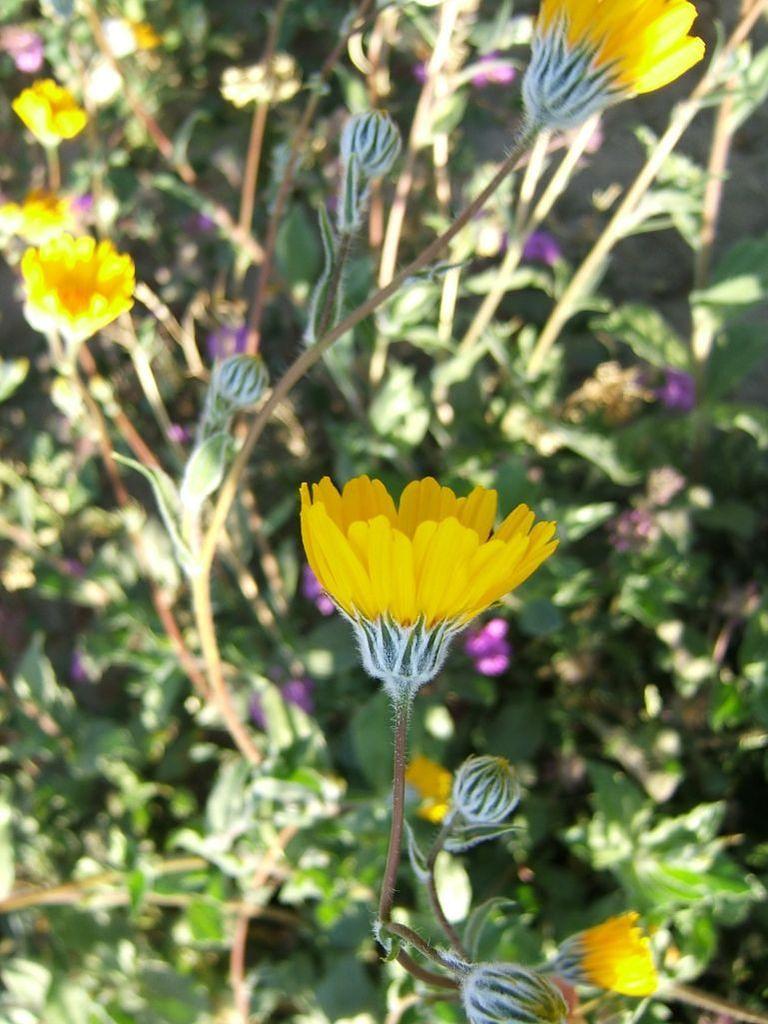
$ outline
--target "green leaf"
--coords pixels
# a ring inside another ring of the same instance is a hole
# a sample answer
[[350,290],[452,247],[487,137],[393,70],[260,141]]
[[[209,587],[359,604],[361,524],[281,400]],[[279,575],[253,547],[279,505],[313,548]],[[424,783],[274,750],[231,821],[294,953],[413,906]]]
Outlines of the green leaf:
[[180,501],[183,508],[196,513],[207,497],[215,493],[222,481],[232,455],[233,443],[229,433],[219,432],[209,437],[194,449],[188,461],[184,473],[180,493]]
[[180,531],[181,505],[180,498],[175,483],[162,469],[146,467],[135,459],[116,452],[114,456],[117,461],[137,471],[150,482],[164,524],[173,544],[180,562],[187,571],[191,571],[195,565],[194,556],[182,538]]
[[315,229],[311,224],[303,207],[295,203],[283,219],[277,236],[276,249],[277,262],[281,273],[292,285],[303,284],[315,281],[321,271],[322,265],[321,249]]
[[25,358],[0,360],[0,403],[4,402],[17,390],[27,377],[29,368],[29,360]]
[[725,330],[718,333],[707,365],[706,382],[706,392],[709,398],[719,399],[728,396],[768,355],[768,335],[763,324],[738,323],[729,325]]
[[414,367],[397,364],[392,364],[382,385],[376,394],[370,406],[370,421],[373,428],[379,435],[411,448],[421,443],[429,426],[430,413],[424,393],[415,383],[416,371]]
[[694,308],[706,311],[719,323],[742,314],[751,307],[765,302],[768,295],[768,236],[746,239],[734,245],[724,256],[713,271],[710,285],[705,289],[692,293],[691,302]]
[[591,327],[597,333],[605,333],[628,345],[639,358],[661,369],[669,367],[685,370],[690,369],[690,355],[685,343],[656,310],[639,304],[626,304],[605,316],[592,319]]

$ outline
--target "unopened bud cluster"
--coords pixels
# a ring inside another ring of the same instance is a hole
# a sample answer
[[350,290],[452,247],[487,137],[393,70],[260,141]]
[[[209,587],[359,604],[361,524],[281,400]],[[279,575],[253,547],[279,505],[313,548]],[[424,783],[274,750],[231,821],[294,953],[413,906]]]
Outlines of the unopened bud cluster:
[[399,130],[388,114],[378,111],[373,111],[363,114],[355,115],[347,121],[341,139],[341,155],[343,171],[338,217],[339,232],[346,233],[356,230],[362,221],[368,199],[371,181],[384,176],[390,172],[401,150],[401,138]]
[[520,799],[520,788],[514,771],[505,758],[488,755],[471,757],[464,761],[455,776],[452,794],[453,808],[469,825],[497,825],[507,819],[516,808]]
[[564,997],[557,987],[540,973],[520,965],[501,963],[481,963],[471,967],[461,980],[461,998],[469,1024],[552,1024],[563,1024],[567,1017],[568,1009]]

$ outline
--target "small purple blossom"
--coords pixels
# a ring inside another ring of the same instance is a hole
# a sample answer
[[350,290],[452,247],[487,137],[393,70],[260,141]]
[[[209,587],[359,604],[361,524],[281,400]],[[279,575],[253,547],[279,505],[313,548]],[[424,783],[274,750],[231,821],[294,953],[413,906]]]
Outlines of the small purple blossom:
[[85,576],[86,572],[86,567],[80,560],[73,558],[65,558],[63,561],[63,567],[66,574],[73,578],[79,579]]
[[472,85],[480,89],[492,84],[505,85],[511,84],[515,80],[517,72],[515,67],[510,63],[500,58],[498,52],[494,51],[480,58],[477,62],[471,78]]
[[74,683],[81,684],[91,681],[91,674],[83,657],[80,651],[74,649],[70,661],[70,678]]
[[659,537],[659,528],[653,513],[647,508],[642,507],[624,510],[608,524],[609,536],[609,541],[616,551],[623,553],[642,550]]
[[90,193],[85,193],[72,199],[71,204],[71,209],[77,214],[83,216],[87,216],[91,214],[94,206],[94,196]]
[[237,326],[233,325],[224,325],[209,333],[207,340],[207,349],[209,357],[212,361],[219,359],[223,359],[236,354],[243,354],[246,349],[248,329],[246,325]]
[[177,423],[170,423],[168,429],[168,437],[173,442],[181,445],[189,442],[193,436],[193,432],[191,428]]
[[324,616],[330,616],[335,610],[335,605],[323,588],[310,566],[305,564],[302,571],[301,590],[302,595],[307,599],[313,602],[320,613]]
[[531,233],[525,242],[522,255],[523,261],[543,263],[548,266],[552,266],[562,258],[562,250],[557,240],[549,233],[543,230],[536,230]]
[[40,35],[36,32],[16,26],[8,26],[0,31],[0,48],[6,51],[12,59],[18,71],[23,73],[34,74],[40,71],[44,61],[44,52],[43,41]]
[[696,388],[694,378],[687,372],[669,368],[665,372],[665,381],[662,387],[656,391],[656,397],[666,408],[678,410],[684,412],[690,412],[696,404]]
[[493,618],[484,625],[469,631],[464,642],[464,650],[473,660],[476,671],[487,676],[497,676],[502,674],[508,669],[513,649],[507,638],[509,627],[507,621],[501,618]]
[[[315,709],[314,698],[315,682],[307,677],[300,677],[287,681],[281,688],[281,696],[285,702],[298,708],[308,715],[312,715]],[[253,695],[250,704],[250,718],[259,729],[266,730],[267,722],[262,701],[258,695]]]
[[413,76],[420,84],[424,84],[427,80],[428,74],[428,63],[425,61],[421,61],[412,67],[412,72]]

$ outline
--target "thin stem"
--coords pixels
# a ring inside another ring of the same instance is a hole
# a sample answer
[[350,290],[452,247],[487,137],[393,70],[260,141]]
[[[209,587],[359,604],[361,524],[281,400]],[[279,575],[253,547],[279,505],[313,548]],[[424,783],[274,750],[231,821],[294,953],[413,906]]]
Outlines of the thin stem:
[[319,321],[317,332],[317,337],[321,339],[328,329],[333,326],[334,314],[337,305],[337,301],[343,278],[344,269],[350,253],[353,239],[351,232],[343,232],[340,236],[335,266],[332,272],[324,305]]
[[247,436],[220,490],[203,543],[200,556],[202,571],[207,572],[213,560],[219,532],[223,526],[237,490],[238,484],[254,448],[268,422],[272,412],[332,344],[372,313],[396,292],[406,280],[427,266],[486,203],[517,164],[521,156],[538,132],[535,126],[525,126],[515,145],[490,182],[461,213],[450,227],[428,245],[386,286],[378,290],[344,318],[313,346],[304,350],[287,370],[253,419]]
[[[251,229],[260,162],[269,107],[269,101],[257,103],[253,116],[240,199],[239,226],[242,231],[250,233]],[[262,59],[268,81],[276,47],[277,38],[287,4],[287,0],[279,0],[273,14]]]
[[366,18],[375,4],[375,0],[360,0],[356,17],[350,20],[348,32],[339,40],[324,63],[317,78],[317,87],[312,92],[293,136],[292,144],[268,223],[264,245],[263,256],[256,292],[248,320],[247,353],[254,354],[258,351],[261,324],[273,267],[277,237],[284,209],[292,189],[302,145],[312,124],[323,93],[322,85],[327,81],[346,47],[351,35],[360,30],[360,21]]
[[[517,216],[515,237],[509,240],[508,247],[492,288],[484,298],[458,347],[460,352],[466,352],[479,340],[492,320],[507,290],[508,278],[520,262],[527,237],[548,215],[556,201],[565,189],[594,131],[598,118],[594,116],[579,131],[530,216]],[[529,167],[533,161],[532,155]]]
[[450,832],[452,820],[450,812],[444,822],[427,857],[426,866],[426,887],[431,906],[436,920],[456,953],[464,959],[469,960],[468,954],[458,933],[447,919],[437,890],[435,874],[436,861]]
[[243,756],[253,765],[258,765],[263,757],[238,716],[233,704],[224,676],[223,667],[215,631],[210,593],[210,573],[198,573],[192,577],[191,582],[194,614],[207,673],[213,696],[229,732]]
[[410,715],[410,703],[403,702],[395,707],[395,715],[393,761],[392,811],[388,850],[384,874],[381,887],[378,917],[383,924],[388,925],[391,920],[397,876],[400,861],[404,826],[405,782],[408,728]]
[[674,984],[658,993],[658,998],[665,1000],[670,999],[710,1011],[719,1015],[723,1015],[752,1024],[768,1024],[768,1014],[749,1010],[731,1002],[712,995],[694,987],[680,984]]
[[48,175],[48,182],[50,191],[56,193],[61,188],[61,167],[59,153],[57,145],[48,145],[44,147],[46,156]]
[[688,99],[676,107],[666,130],[659,140],[610,221],[577,271],[550,314],[531,355],[527,372],[531,378],[538,375],[548,354],[582,297],[594,283],[614,245],[623,237],[627,226],[665,161],[702,107],[707,94],[719,83],[720,76],[735,49],[746,39],[761,13],[766,7],[768,0],[756,0],[755,4],[742,18],[726,44],[712,63]]

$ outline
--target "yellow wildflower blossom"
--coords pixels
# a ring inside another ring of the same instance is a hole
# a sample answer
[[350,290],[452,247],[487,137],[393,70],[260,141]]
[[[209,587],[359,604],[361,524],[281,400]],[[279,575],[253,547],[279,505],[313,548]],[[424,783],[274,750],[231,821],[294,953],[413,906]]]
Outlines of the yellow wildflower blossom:
[[135,37],[137,48],[141,50],[150,50],[158,47],[162,40],[151,24],[144,22],[131,22],[131,26]]
[[118,253],[110,241],[97,242],[91,237],[75,238],[68,234],[62,234],[38,248],[29,249],[24,255],[21,265],[26,291],[25,313],[31,325],[41,331],[57,330],[71,343],[82,342],[132,307],[135,282],[134,263],[130,256]]
[[525,581],[556,549],[555,523],[535,521],[534,513],[525,505],[519,505],[492,534],[497,506],[497,492],[477,486],[468,497],[459,497],[432,478],[414,481],[405,488],[397,507],[381,481],[362,476],[348,482],[340,494],[327,476],[311,489],[304,483],[301,488],[301,526],[304,545],[311,568],[326,591],[355,627],[365,669],[389,688],[407,681],[414,690],[436,674],[444,661],[450,639],[476,616]]
[[42,189],[37,189],[29,193],[21,204],[7,203],[0,206],[0,231],[16,235],[32,245],[40,245],[64,231],[73,229],[75,223],[70,200]]
[[418,756],[408,766],[405,777],[406,783],[414,789],[422,801],[417,811],[419,816],[433,823],[441,823],[449,810],[453,776],[452,773],[437,763],[423,756]]
[[13,109],[33,135],[45,146],[55,146],[65,139],[71,139],[82,131],[87,121],[87,114],[78,104],[71,93],[51,79],[43,79],[35,82],[28,88],[24,89],[12,102]]
[[689,34],[698,12],[690,0],[543,0],[535,28],[531,61],[523,82],[524,101],[529,120],[540,128],[567,128],[580,123],[591,114],[627,97],[656,90],[674,81],[702,59],[705,51],[704,41]]
[[561,975],[568,980],[635,997],[652,995],[658,987],[658,977],[653,961],[648,937],[637,924],[639,915],[632,911],[608,919],[600,924],[571,936],[561,947],[552,968],[553,972]]

